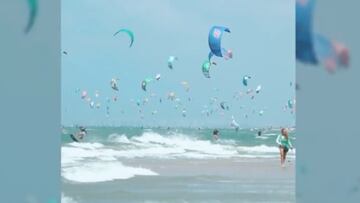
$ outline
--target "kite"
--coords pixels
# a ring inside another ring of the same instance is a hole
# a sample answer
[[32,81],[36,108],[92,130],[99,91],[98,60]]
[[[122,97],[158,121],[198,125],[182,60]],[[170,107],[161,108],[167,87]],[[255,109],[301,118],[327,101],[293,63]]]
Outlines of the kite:
[[244,75],[242,82],[244,86],[247,86],[248,84],[248,80],[251,79],[251,76],[246,75],[245,77]]
[[120,90],[118,88],[117,81],[120,79],[113,79],[115,78],[111,79],[110,84],[112,89],[116,91]]
[[257,94],[261,91],[262,87],[261,85],[258,85],[255,91]]
[[203,62],[202,66],[202,70],[203,74],[206,78],[210,78],[210,72],[209,74],[211,65],[210,61],[207,60]]
[[226,59],[231,58],[232,58],[232,51],[221,47],[221,42],[222,36],[224,32],[230,33],[230,32],[229,28],[221,26],[214,26],[210,29],[209,33],[208,40],[210,51],[209,55],[208,56],[209,62],[213,55],[220,57],[223,57],[223,55]]
[[223,101],[223,102],[220,103],[220,107],[224,110],[229,110],[229,106],[225,104],[227,103]]
[[143,80],[141,84],[141,87],[145,92],[147,89],[148,82],[149,83],[153,81],[151,78],[147,78]]
[[170,56],[168,59],[168,67],[171,69],[173,69],[173,64],[175,60],[177,60],[179,59],[175,56]]
[[127,29],[120,29],[119,31],[115,32],[113,36],[115,36],[120,33],[123,32],[127,34],[130,38],[130,43],[129,47],[132,47],[134,40],[134,35],[132,31]]
[[35,22],[36,16],[37,18],[38,8],[38,1],[36,0],[28,0],[29,13],[29,17],[28,22],[26,26],[24,31],[26,34],[29,33],[33,26]]
[[315,65],[322,64],[329,72],[333,72],[338,67],[348,67],[349,63],[349,52],[348,48],[344,45],[334,40],[330,40],[324,36],[320,34],[314,33],[313,28],[313,14],[315,4],[315,0],[297,0],[296,3],[296,59],[301,62],[306,64]]

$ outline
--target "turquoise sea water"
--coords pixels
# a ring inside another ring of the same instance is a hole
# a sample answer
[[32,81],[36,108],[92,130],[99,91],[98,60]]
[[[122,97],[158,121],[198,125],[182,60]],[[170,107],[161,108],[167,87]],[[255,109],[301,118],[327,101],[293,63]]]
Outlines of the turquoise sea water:
[[[112,145],[116,143],[112,138],[119,136],[129,139],[143,136],[149,133],[153,133],[166,138],[173,138],[181,136],[185,138],[196,140],[213,141],[212,132],[215,129],[173,128],[151,128],[129,127],[87,127],[88,135],[84,140],[84,142],[97,142]],[[275,140],[277,135],[280,134],[280,129],[276,128],[272,129],[258,129],[255,128],[251,129],[243,129],[236,131],[233,129],[218,129],[220,132],[220,142],[225,141],[231,142],[239,146],[256,146],[265,145],[270,147],[273,146],[277,146]],[[62,140],[63,146],[72,141],[68,135],[68,134],[77,132],[77,128],[69,127],[63,129]],[[291,130],[289,134],[292,142],[295,143],[295,130]],[[262,132],[261,136],[258,136],[258,131]]]

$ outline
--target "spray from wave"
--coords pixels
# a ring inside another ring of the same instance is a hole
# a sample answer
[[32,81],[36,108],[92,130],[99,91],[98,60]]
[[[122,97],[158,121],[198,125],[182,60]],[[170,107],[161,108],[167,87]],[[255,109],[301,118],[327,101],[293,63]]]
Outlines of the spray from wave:
[[76,203],[78,202],[73,199],[73,198],[65,196],[62,192],[61,199],[61,203]]
[[[179,133],[175,133],[163,135],[156,132],[146,131],[140,135],[134,136],[128,136],[124,134],[111,134],[106,137],[102,143],[97,142],[91,143],[87,142],[81,143],[68,143],[63,145],[62,150],[62,176],[67,180],[77,182],[96,182],[109,181],[121,179],[128,179],[137,176],[152,176],[158,174],[152,170],[136,166],[126,166],[120,161],[126,159],[143,158],[166,159],[175,159],[179,158],[194,159],[203,159],[226,158],[240,157],[245,158],[278,158],[279,151],[277,146],[258,145],[254,146],[245,146],[239,145],[236,141],[228,139],[226,140],[219,140],[215,142],[197,137]],[[294,157],[295,151],[289,153],[290,158]]]
[[62,171],[62,174],[64,178],[71,181],[84,183],[99,182],[110,181],[120,179],[128,179],[138,175],[148,176],[151,175],[156,175],[158,174],[148,169],[137,167],[133,167],[125,166],[120,162],[102,162],[97,161],[95,162],[86,163],[79,165],[64,167]]

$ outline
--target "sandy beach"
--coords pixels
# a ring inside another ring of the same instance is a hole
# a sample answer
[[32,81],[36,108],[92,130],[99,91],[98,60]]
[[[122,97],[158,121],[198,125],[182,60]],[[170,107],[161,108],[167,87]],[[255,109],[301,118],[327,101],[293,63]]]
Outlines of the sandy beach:
[[285,168],[281,168],[278,159],[265,159],[257,158],[248,159],[240,158],[218,159],[195,160],[191,159],[148,159],[141,158],[137,159],[124,159],[120,161],[127,166],[140,167],[150,169],[158,174],[154,176],[136,176],[130,179],[91,183],[75,183],[63,179],[63,195],[72,197],[67,202],[88,203],[118,203],[122,202],[126,203],[145,202],[153,203],[158,202],[177,202],[181,203],[188,202],[224,202],[228,203],[243,202],[295,202],[295,160],[290,160],[287,164]]

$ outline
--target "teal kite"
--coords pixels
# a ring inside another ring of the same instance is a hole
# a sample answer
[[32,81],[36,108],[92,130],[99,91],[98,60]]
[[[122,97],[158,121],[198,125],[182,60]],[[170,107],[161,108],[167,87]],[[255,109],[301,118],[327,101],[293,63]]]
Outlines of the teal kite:
[[113,36],[116,36],[118,33],[123,32],[127,34],[130,38],[130,46],[128,47],[132,47],[134,40],[134,35],[132,31],[127,29],[121,29],[115,33],[114,34]]
[[170,56],[168,60],[168,67],[171,69],[173,69],[173,64],[175,60],[177,60],[179,59],[175,56]]
[[143,80],[141,84],[141,88],[145,91],[147,90],[147,87],[148,83],[152,82],[154,80],[151,78],[147,78]]
[[24,31],[26,34],[29,33],[33,26],[35,22],[36,16],[37,18],[38,8],[38,4],[37,0],[28,0],[29,14],[29,19]]
[[202,71],[204,75],[206,78],[210,78],[210,74],[209,71],[210,73],[211,62],[208,60],[207,60],[203,62],[202,67]]
[[247,75],[243,77],[243,81],[242,81],[244,86],[247,86],[248,84],[248,80],[251,79],[251,78],[252,77]]
[[293,102],[290,98],[288,101],[287,107],[288,105],[288,108],[292,109],[293,107]]

